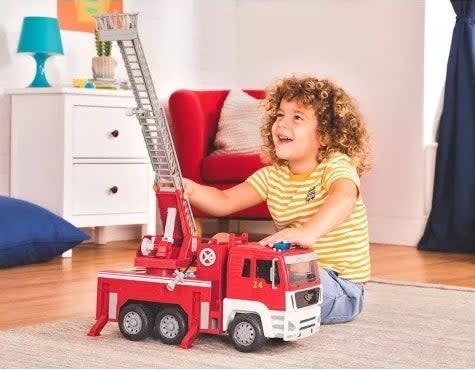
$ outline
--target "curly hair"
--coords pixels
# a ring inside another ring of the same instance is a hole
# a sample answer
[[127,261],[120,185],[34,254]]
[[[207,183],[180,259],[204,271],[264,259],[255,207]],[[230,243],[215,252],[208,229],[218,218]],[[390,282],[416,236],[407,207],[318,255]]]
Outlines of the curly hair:
[[336,152],[344,153],[352,160],[360,176],[371,168],[371,156],[369,144],[369,135],[360,113],[351,97],[342,89],[329,80],[310,77],[300,77],[292,76],[281,79],[266,89],[266,96],[263,102],[265,112],[261,123],[260,132],[264,142],[262,149],[263,159],[269,162],[284,165],[287,161],[277,158],[271,130],[276,118],[282,100],[294,101],[306,107],[313,107],[317,120],[317,133],[326,145],[321,148],[317,160],[321,161]]

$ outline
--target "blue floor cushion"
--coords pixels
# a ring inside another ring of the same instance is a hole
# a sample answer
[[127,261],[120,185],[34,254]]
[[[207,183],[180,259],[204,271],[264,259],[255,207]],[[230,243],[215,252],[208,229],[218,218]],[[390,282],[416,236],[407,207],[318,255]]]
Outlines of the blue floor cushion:
[[6,267],[24,264],[46,261],[72,248],[83,241],[89,239],[88,235],[64,219],[41,207],[26,201],[0,195],[0,267]]

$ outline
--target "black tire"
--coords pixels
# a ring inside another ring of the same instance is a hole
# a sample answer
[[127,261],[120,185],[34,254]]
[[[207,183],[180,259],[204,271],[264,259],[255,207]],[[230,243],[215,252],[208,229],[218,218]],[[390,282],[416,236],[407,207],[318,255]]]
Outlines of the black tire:
[[180,344],[187,331],[187,320],[186,315],[180,308],[174,307],[166,307],[157,313],[153,330],[154,336],[166,344],[173,345]]
[[119,317],[119,328],[123,336],[130,340],[137,341],[147,338],[151,334],[153,327],[153,314],[151,308],[143,304],[137,304],[133,303],[125,306],[121,309]]
[[242,352],[250,352],[257,351],[262,348],[266,339],[264,335],[260,318],[255,314],[242,314],[236,316],[229,326],[228,331],[230,337],[233,344],[236,349]]

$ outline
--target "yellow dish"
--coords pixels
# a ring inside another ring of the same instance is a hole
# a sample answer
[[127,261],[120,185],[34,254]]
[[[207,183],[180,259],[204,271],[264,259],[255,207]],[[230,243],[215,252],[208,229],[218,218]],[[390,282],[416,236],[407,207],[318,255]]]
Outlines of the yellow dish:
[[72,86],[76,88],[84,88],[86,84],[88,81],[88,79],[81,79],[77,78],[72,80]]

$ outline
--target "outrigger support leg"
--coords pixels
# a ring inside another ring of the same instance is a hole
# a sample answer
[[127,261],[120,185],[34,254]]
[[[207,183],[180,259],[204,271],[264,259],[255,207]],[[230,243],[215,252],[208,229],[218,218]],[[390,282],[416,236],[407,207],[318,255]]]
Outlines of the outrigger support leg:
[[108,321],[108,316],[106,315],[101,315],[95,323],[91,328],[87,334],[89,336],[99,336],[101,331],[107,323]]
[[108,284],[104,284],[101,290],[100,295],[100,313],[96,321],[87,334],[89,336],[99,336],[101,331],[108,322],[109,310],[109,288]]
[[186,349],[191,348],[193,342],[196,338],[198,334],[199,330],[199,326],[197,320],[193,320],[193,324],[192,325],[183,339],[180,345],[181,348]]
[[191,320],[188,320],[192,323],[189,327],[188,331],[184,337],[181,342],[180,347],[186,349],[191,348],[192,344],[194,340],[197,336],[199,332],[200,318],[200,293],[194,291],[193,296],[193,302],[191,314]]

